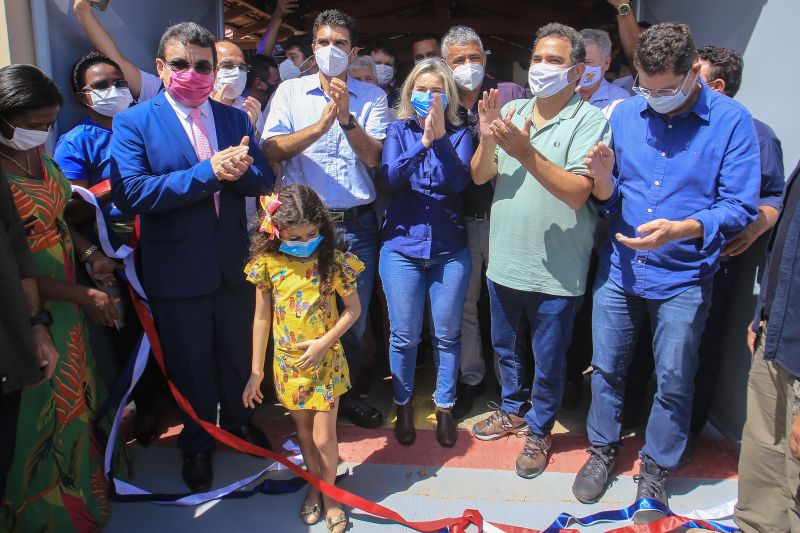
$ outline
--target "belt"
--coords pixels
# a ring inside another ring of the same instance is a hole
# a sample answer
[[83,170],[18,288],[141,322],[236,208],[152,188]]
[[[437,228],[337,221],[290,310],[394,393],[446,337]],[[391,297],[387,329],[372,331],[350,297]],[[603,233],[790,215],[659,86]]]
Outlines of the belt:
[[331,209],[328,211],[333,222],[344,222],[353,220],[373,210],[371,202],[370,204],[361,205],[346,209]]

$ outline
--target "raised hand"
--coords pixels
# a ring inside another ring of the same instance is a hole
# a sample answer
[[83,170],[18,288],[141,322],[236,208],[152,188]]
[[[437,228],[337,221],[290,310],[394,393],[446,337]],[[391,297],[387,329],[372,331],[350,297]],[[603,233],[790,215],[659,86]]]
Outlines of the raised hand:
[[615,154],[605,143],[599,142],[589,150],[584,161],[586,168],[586,175],[594,180],[592,193],[598,200],[603,201],[607,200],[614,194],[614,181],[612,175],[615,162]]
[[496,120],[501,120],[502,116],[500,112],[499,91],[495,89],[491,89],[488,91],[484,91],[481,99],[478,103],[479,125],[480,134],[482,139],[493,140],[490,129],[491,124]]
[[434,139],[438,140],[444,136],[446,132],[444,109],[443,101],[439,94],[433,94],[431,102],[431,108],[429,113],[429,117],[432,117],[432,124]]
[[332,78],[329,87],[329,95],[332,100],[335,101],[338,108],[337,120],[341,123],[345,123],[349,122],[350,109],[349,108],[349,90],[346,83],[340,79],[336,78]]
[[248,96],[243,104],[243,109],[248,115],[254,128],[256,128],[259,119],[261,115],[261,105],[259,101],[251,96]]
[[532,125],[532,119],[529,115],[526,119],[522,129],[520,129],[510,120],[516,110],[512,109],[507,114],[506,118],[502,120],[496,120],[491,123],[490,130],[491,136],[504,151],[521,162],[535,152],[531,142],[530,137],[530,133]]
[[339,108],[336,101],[332,98],[330,99],[324,108],[318,124],[321,134],[323,134],[330,130],[336,120],[339,113]]
[[291,14],[297,9],[298,5],[297,0],[278,0],[273,16],[276,18],[282,19]]

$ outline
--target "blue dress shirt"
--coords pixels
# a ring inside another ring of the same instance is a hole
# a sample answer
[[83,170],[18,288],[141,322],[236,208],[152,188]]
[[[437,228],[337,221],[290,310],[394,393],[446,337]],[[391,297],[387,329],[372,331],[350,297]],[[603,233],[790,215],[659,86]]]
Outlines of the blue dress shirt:
[[757,119],[753,119],[758,139],[760,152],[761,180],[760,206],[770,206],[780,211],[785,181],[785,174],[783,162],[783,154],[781,144],[775,133],[769,126]]
[[72,181],[87,181],[90,187],[110,178],[110,146],[112,134],[111,129],[106,128],[87,117],[80,123],[59,138],[54,153],[54,159],[68,179]]
[[[699,96],[690,111],[671,118],[653,111],[643,97],[635,97],[621,102],[610,118],[616,154],[615,189],[611,198],[598,207],[610,217],[609,239],[601,255],[604,267],[611,280],[631,294],[652,299],[670,298],[691,287],[710,281],[719,266],[719,254],[727,238],[738,233],[756,218],[761,180],[759,149],[752,117],[741,104],[710,89],[701,82]],[[613,236],[618,233],[631,237],[637,236],[636,227],[659,218],[679,221],[693,218],[703,225],[702,238],[673,241],[653,251],[637,251],[619,243]]]
[[[330,209],[345,209],[368,204],[374,201],[377,195],[373,172],[357,156],[340,125],[335,122],[332,127],[301,153],[281,163],[281,170],[276,184],[278,188],[294,183],[302,183],[314,189]],[[276,136],[296,133],[310,126],[317,124],[329,99],[322,90],[319,75],[315,74],[285,81],[279,85],[271,101],[262,137],[264,141]],[[348,76],[347,84],[350,95],[349,108],[359,125],[374,139],[383,140],[386,128],[390,120],[386,94],[380,87],[358,81]]]
[[474,150],[472,138],[466,126],[448,126],[445,135],[431,144],[430,148],[425,148],[421,141],[423,130],[416,118],[392,122],[387,129],[383,152],[382,174],[392,191],[382,232],[385,245],[391,250],[411,258],[428,259],[460,251],[467,246],[467,240],[460,193],[467,187],[471,179],[469,164]]

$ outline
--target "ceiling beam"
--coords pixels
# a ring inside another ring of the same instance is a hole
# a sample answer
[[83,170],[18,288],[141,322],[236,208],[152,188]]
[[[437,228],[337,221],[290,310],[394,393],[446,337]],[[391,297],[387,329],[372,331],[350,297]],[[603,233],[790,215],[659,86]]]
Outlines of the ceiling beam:
[[235,3],[241,6],[249,7],[252,12],[256,15],[263,17],[271,17],[271,14],[267,12],[263,9],[263,3],[257,3],[251,0],[231,0]]
[[258,16],[253,10],[250,6],[239,4],[237,6],[227,10],[224,13],[225,20],[228,21],[247,15],[252,14]]
[[517,35],[527,36],[532,38],[536,30],[528,20],[490,19],[462,19],[418,18],[362,17],[357,20],[359,33],[390,33],[395,31],[399,28],[414,28],[415,32],[439,34],[451,26],[457,24],[471,27],[480,34]]

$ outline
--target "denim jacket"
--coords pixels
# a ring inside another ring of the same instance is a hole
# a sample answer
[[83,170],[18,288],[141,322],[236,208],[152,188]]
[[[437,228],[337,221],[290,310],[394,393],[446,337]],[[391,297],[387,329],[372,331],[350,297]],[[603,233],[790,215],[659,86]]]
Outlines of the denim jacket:
[[[780,261],[779,274],[767,326],[764,359],[773,360],[795,376],[800,376],[800,207],[793,212],[782,211],[771,237],[768,249],[768,260],[761,284],[761,293],[758,301],[753,328],[757,330],[762,319],[769,280],[770,261]],[[789,225],[782,257],[771,256],[778,227],[783,224]],[[786,191],[800,175],[800,163],[787,181]],[[784,202],[788,199],[784,193]]]

